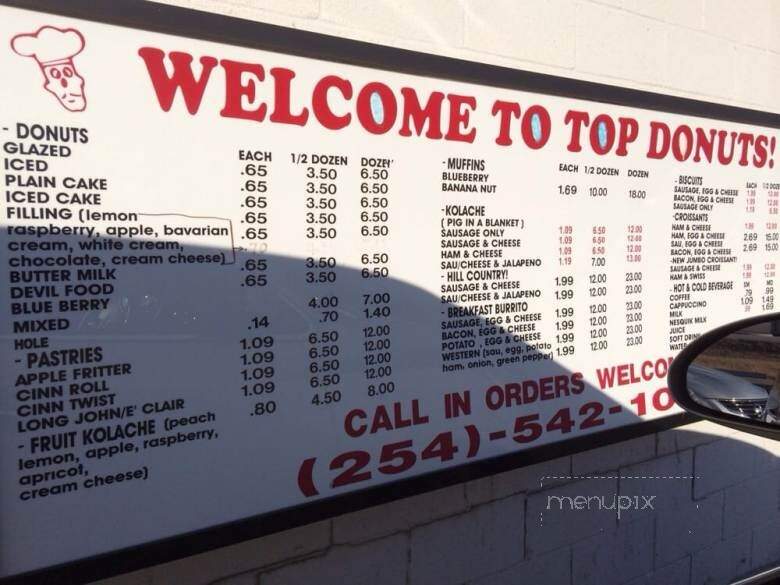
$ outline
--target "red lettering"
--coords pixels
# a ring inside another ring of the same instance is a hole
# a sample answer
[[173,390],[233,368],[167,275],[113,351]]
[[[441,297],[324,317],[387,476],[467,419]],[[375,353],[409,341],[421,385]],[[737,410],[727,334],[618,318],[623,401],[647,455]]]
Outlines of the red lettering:
[[[730,134],[723,130],[718,132],[718,161],[720,164],[727,165],[732,161],[734,155],[736,132],[731,132]],[[726,155],[726,135],[729,134],[731,139],[730,141],[731,147],[730,152]]]
[[413,124],[417,135],[421,135],[426,122],[428,127],[425,136],[430,139],[442,139],[441,124],[441,106],[445,95],[440,92],[433,92],[429,97],[424,108],[421,105],[414,89],[406,87],[401,89],[404,105],[402,126],[399,132],[401,136],[408,137],[412,135],[411,124]]
[[626,156],[628,153],[627,146],[635,141],[638,136],[638,123],[636,119],[619,117],[618,119],[620,131],[619,129],[618,145],[615,154],[619,156]]
[[648,381],[652,379],[654,372],[654,363],[648,360],[643,362],[641,366],[641,376],[643,380]]
[[330,89],[337,89],[345,100],[351,99],[352,95],[352,85],[348,80],[332,75],[323,78],[316,84],[313,92],[312,103],[313,112],[320,124],[326,128],[333,130],[337,130],[343,128],[349,124],[351,119],[351,114],[348,113],[340,116],[333,112],[328,101],[328,94]]
[[521,109],[519,104],[515,102],[508,102],[500,100],[496,100],[493,105],[491,114],[494,118],[499,113],[499,133],[495,140],[496,143],[503,146],[510,146],[513,142],[510,136],[511,117],[520,119]]
[[604,389],[613,387],[615,382],[615,370],[614,366],[609,368],[602,368],[596,370],[599,386],[602,390]]
[[755,146],[755,152],[753,158],[754,167],[761,168],[766,164],[768,157],[767,145],[769,140],[767,136],[763,135],[759,135],[756,139]]
[[686,125],[681,125],[674,130],[672,142],[672,151],[676,160],[683,162],[689,158],[693,149],[693,133],[690,127]]
[[373,417],[373,423],[371,427],[370,434],[374,434],[380,430],[392,430],[393,426],[389,416],[384,406],[380,405],[377,408]]
[[531,403],[536,401],[539,395],[539,390],[538,386],[536,382],[532,380],[528,380],[523,382],[522,386],[523,388],[523,404]]
[[568,376],[563,375],[555,376],[555,394],[556,398],[560,398],[562,396],[569,396],[569,380]]
[[554,381],[554,377],[544,377],[539,380],[540,392],[540,400],[548,400],[554,398],[554,386],[553,388]]
[[[412,401],[412,424],[414,425],[427,424],[429,421],[429,416],[420,414],[420,409],[419,400],[416,399]],[[470,401],[469,403],[469,409],[470,407]]]
[[468,129],[470,117],[470,111],[476,110],[476,99],[471,96],[465,96],[454,94],[448,94],[447,96],[450,108],[449,117],[449,125],[445,140],[452,141],[461,141],[471,143],[475,140],[476,129]]
[[617,367],[617,385],[627,385],[629,382],[629,374],[628,370],[629,368],[628,364],[622,364]]
[[[359,93],[357,99],[357,113],[358,119],[363,127],[369,132],[373,134],[384,134],[392,127],[395,122],[397,113],[397,103],[394,95],[390,88],[384,84],[377,82],[372,82],[364,86]],[[371,105],[372,95],[377,95],[382,105],[382,120],[375,119],[375,113]]]
[[393,404],[394,424],[390,426],[395,429],[407,427],[412,425],[412,420],[403,418],[402,404],[398,402]]
[[660,359],[656,361],[655,368],[655,373],[656,377],[663,379],[667,376],[669,367],[672,361],[672,357],[667,359]]
[[274,79],[275,84],[274,97],[274,109],[269,119],[271,122],[297,125],[301,126],[305,125],[308,119],[309,111],[304,106],[298,114],[291,113],[291,83],[296,74],[292,70],[284,68],[272,68],[269,72]]
[[508,383],[505,388],[506,392],[506,398],[505,402],[507,407],[522,404],[522,398],[521,394],[522,390],[522,385],[515,383]]
[[702,159],[702,153],[708,163],[711,163],[716,132],[713,128],[709,132],[709,137],[706,136],[702,128],[697,127],[695,130],[696,151],[693,158],[694,162],[700,162]]
[[745,132],[739,134],[738,141],[741,145],[742,149],[738,165],[743,166],[747,166],[749,162],[748,159],[748,152],[755,140],[755,137],[750,133],[743,133]]
[[202,69],[199,79],[195,79],[191,66],[193,58],[190,54],[179,52],[172,52],[168,55],[173,68],[173,73],[169,76],[163,62],[165,54],[160,48],[143,47],[137,52],[144,61],[160,105],[163,111],[169,112],[178,88],[181,90],[188,112],[192,115],[197,113],[207,84],[211,73],[217,62],[214,57],[204,56],[199,59]]
[[[663,159],[667,154],[670,146],[671,136],[669,127],[665,123],[659,122],[650,122],[651,131],[650,144],[646,157],[653,159]],[[659,138],[661,142],[659,145]]]
[[488,388],[486,392],[485,398],[486,406],[491,410],[497,410],[503,406],[503,390],[501,386],[495,385]]
[[368,426],[364,423],[355,426],[355,420],[358,419],[365,420],[367,417],[366,412],[360,409],[356,409],[348,412],[345,418],[345,431],[347,435],[353,438],[357,438],[364,434]]
[[[606,154],[611,150],[615,140],[615,127],[614,122],[611,117],[605,114],[601,114],[594,119],[590,129],[590,143],[593,150],[596,154],[602,155]],[[604,129],[605,138],[603,146],[601,143],[601,139],[600,135],[602,126]]]
[[587,127],[589,122],[589,117],[588,112],[569,110],[566,115],[564,121],[567,125],[571,124],[571,138],[567,148],[571,152],[579,152],[583,149],[581,147],[580,136],[581,130],[583,126]]
[[[521,131],[524,142],[530,149],[539,149],[543,147],[549,139],[551,130],[551,122],[549,114],[546,109],[539,105],[535,105],[528,108],[522,120]],[[533,120],[535,115],[539,121],[540,129],[540,135],[538,141],[534,135],[533,128]]]
[[220,63],[225,72],[225,104],[219,115],[225,117],[254,120],[260,122],[265,118],[267,108],[266,104],[260,102],[255,109],[245,109],[243,103],[245,97],[251,103],[256,102],[256,89],[258,82],[264,81],[264,70],[261,65],[245,63],[228,60],[222,60]]

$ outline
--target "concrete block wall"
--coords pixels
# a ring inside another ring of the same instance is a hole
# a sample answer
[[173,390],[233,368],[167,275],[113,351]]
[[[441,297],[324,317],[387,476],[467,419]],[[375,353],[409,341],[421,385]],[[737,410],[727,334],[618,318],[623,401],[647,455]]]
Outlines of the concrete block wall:
[[[105,585],[532,585],[540,584],[715,585],[780,563],[780,444],[702,422],[447,488],[101,582]],[[780,112],[780,0],[165,0],[170,3],[275,24],[478,61],[758,109]],[[557,503],[567,497],[590,502],[639,502],[631,510],[584,509],[560,509]]]
[[[737,578],[780,564],[780,442],[750,436],[706,422],[693,424],[450,487],[104,581],[100,585],[536,585],[541,584],[582,585],[725,585]],[[587,510],[558,505],[558,500],[568,498],[601,498],[606,504],[600,509],[594,502]],[[608,508],[616,498],[640,504],[618,514]]]

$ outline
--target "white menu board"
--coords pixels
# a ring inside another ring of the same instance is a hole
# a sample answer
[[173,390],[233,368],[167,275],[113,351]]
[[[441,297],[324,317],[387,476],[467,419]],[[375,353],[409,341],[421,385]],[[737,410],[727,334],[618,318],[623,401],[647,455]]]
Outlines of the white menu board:
[[0,8],[0,133],[3,194],[0,209],[0,414],[0,577],[19,574],[445,469],[679,413],[665,384],[669,363],[686,342],[725,322],[774,310],[780,190],[776,128],[621,106],[399,72],[248,48],[5,7]]

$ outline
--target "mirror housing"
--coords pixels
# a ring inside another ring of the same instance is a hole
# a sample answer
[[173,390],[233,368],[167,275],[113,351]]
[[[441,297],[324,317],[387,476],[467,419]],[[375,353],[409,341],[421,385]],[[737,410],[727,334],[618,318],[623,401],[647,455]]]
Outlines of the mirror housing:
[[685,410],[717,423],[746,432],[780,440],[780,341],[780,312],[733,322],[713,330],[699,337],[682,350],[672,362],[668,376],[668,386],[677,403]]

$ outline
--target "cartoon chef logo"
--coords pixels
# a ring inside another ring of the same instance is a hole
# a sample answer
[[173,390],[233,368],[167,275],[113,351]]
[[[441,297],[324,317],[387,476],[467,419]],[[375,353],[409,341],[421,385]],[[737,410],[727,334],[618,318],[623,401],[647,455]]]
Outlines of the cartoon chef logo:
[[45,25],[33,33],[25,33],[14,36],[11,41],[12,50],[21,56],[34,58],[44,75],[44,89],[54,95],[65,109],[75,112],[83,111],[86,107],[85,84],[72,59],[83,50],[85,43],[83,35],[75,29],[61,29]]

